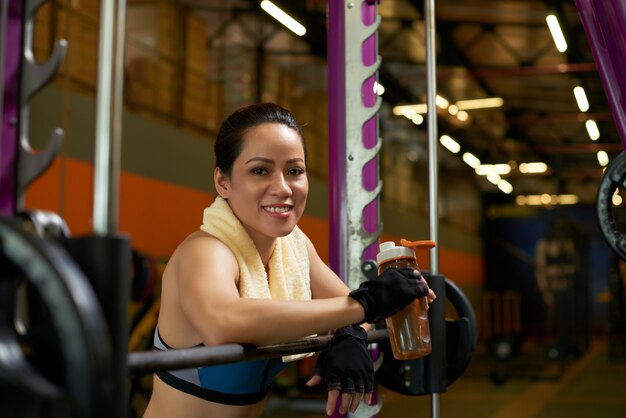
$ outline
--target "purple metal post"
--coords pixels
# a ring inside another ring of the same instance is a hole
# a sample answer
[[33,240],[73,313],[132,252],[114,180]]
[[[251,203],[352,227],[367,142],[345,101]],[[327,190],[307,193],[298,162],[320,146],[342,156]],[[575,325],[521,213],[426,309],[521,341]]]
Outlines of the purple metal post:
[[16,207],[16,167],[18,136],[19,96],[21,54],[23,41],[22,36],[23,21],[22,17],[23,7],[21,0],[11,0],[7,2],[3,1],[0,7],[0,14],[5,27],[0,27],[3,31],[0,48],[0,61],[2,74],[2,98],[1,117],[2,129],[0,139],[0,214],[7,215],[13,215]]
[[626,147],[626,2],[622,0],[575,0],[584,27],[586,35],[594,55],[597,66],[617,127],[624,150]]
[[345,69],[344,63],[345,51],[345,14],[343,1],[328,1],[328,30],[327,43],[328,65],[328,96],[329,154],[329,225],[330,231],[329,256],[330,266],[342,280],[347,280],[346,263],[347,236],[345,203],[346,197],[346,147],[345,128],[346,124]]

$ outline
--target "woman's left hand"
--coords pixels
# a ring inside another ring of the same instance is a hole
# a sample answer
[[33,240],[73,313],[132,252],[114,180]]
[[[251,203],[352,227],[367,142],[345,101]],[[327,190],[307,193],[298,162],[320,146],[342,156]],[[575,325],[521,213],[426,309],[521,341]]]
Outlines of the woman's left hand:
[[328,398],[326,408],[326,412],[328,416],[332,415],[340,395],[342,397],[338,413],[344,414],[349,411],[354,413],[362,398],[370,405],[374,386],[374,374],[373,363],[367,345],[367,333],[362,327],[354,325],[338,329],[333,336],[326,349],[322,351],[318,357],[313,377],[307,383],[308,387],[321,383],[322,378],[326,379],[328,391]]

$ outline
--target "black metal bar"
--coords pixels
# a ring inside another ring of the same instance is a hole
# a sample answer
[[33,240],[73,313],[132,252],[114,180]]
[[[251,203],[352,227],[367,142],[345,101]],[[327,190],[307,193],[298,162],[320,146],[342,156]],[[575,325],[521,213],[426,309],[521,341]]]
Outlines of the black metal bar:
[[[319,351],[325,348],[332,336],[321,336],[286,343],[259,347],[235,344],[207,347],[197,347],[181,349],[174,349],[167,351],[146,351],[129,353],[127,367],[129,375],[145,374],[160,371],[182,369],[255,360],[274,358],[282,356]],[[388,333],[386,329],[368,331],[368,343],[381,341],[388,338]]]
[[[90,281],[99,301],[109,329],[111,340],[111,355],[113,366],[111,371],[113,375],[114,387],[122,387],[126,378],[125,361],[128,350],[128,316],[127,309],[129,297],[129,271],[131,252],[129,237],[121,235],[112,235],[106,236],[93,235],[80,237],[72,237],[62,241],[65,247]],[[123,392],[115,391],[115,400],[109,401],[109,415],[118,418],[123,418],[127,416],[125,412],[125,396]]]
[[433,275],[425,273],[424,276],[429,286],[436,294],[437,298],[434,302],[430,304],[428,312],[429,316],[431,339],[433,349],[430,355],[425,358],[425,367],[426,381],[424,382],[426,393],[446,393],[446,337],[445,318],[446,300],[447,296],[445,284],[445,276],[439,274]]

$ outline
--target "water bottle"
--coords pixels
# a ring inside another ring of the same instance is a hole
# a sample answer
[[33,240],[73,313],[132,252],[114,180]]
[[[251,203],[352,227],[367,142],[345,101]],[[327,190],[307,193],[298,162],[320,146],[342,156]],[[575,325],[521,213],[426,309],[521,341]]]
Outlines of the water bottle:
[[[386,318],[386,324],[388,329],[390,343],[394,357],[399,360],[409,360],[425,356],[431,353],[432,349],[427,309],[428,304],[427,297],[425,296],[415,300],[393,316]],[[400,246],[396,246],[393,241],[384,242],[379,245],[379,251],[377,255],[378,271],[379,275],[388,268],[400,268],[407,267],[418,270],[418,265],[415,256],[415,249],[422,247],[431,248],[436,244],[432,241],[407,241],[403,239]]]

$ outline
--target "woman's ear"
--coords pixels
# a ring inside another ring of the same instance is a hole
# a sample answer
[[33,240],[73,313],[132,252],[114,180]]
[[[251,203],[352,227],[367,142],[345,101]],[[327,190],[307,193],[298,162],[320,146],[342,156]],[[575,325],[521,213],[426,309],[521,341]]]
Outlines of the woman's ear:
[[219,167],[216,167],[214,171],[214,180],[215,188],[217,192],[222,198],[227,199],[229,195],[230,189],[230,185],[228,177],[223,173]]

